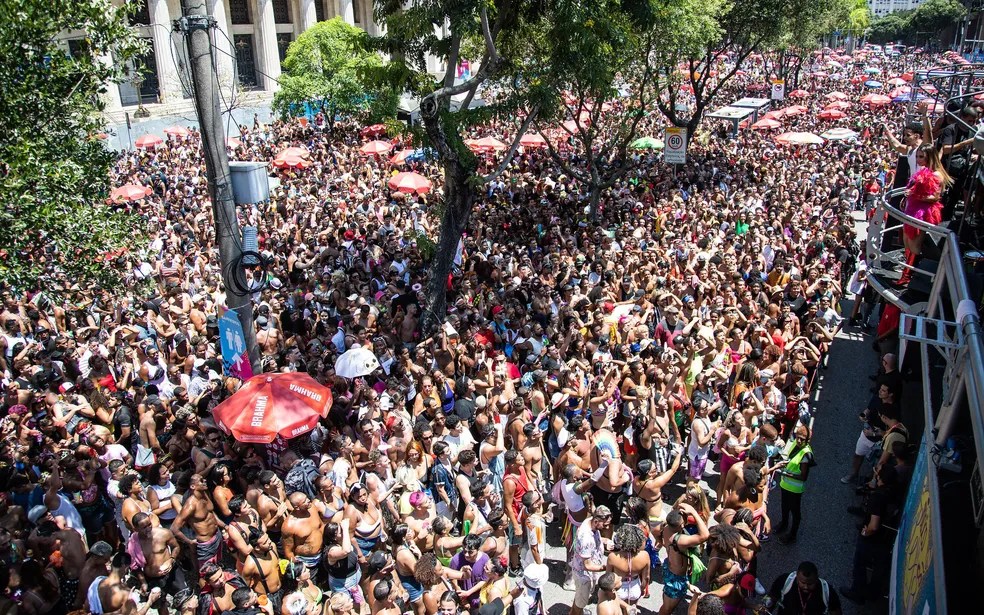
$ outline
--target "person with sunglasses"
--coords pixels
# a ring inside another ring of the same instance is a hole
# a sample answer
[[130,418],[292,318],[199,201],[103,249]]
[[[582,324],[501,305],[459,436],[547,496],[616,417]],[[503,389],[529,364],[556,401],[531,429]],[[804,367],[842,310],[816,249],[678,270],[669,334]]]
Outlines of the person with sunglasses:
[[[794,430],[794,437],[787,445],[783,454],[787,462],[785,467],[779,471],[780,479],[782,518],[781,522],[777,529],[777,533],[781,534],[778,539],[784,545],[795,541],[801,522],[801,503],[806,483],[810,470],[816,463],[812,449],[810,445],[811,431],[808,426],[799,423]],[[791,525],[787,522],[791,519]],[[788,533],[783,533],[788,529]]]

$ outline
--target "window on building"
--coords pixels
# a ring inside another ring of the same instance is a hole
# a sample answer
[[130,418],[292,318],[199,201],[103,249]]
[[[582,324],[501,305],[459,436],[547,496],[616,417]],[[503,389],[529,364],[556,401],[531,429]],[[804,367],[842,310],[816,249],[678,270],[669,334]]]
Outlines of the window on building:
[[78,38],[80,39],[71,39],[67,40],[68,48],[68,55],[73,58],[82,58],[90,55],[91,51],[91,47],[89,43],[86,39]]
[[273,8],[275,23],[282,24],[287,24],[291,23],[289,7],[289,0],[273,0]]
[[147,37],[145,51],[142,55],[128,62],[124,70],[124,79],[118,84],[122,106],[135,106],[141,104],[151,104],[159,102],[160,86],[157,71],[157,64],[152,39]]
[[229,0],[229,7],[231,22],[234,25],[248,25],[252,24],[248,0]]
[[315,0],[316,18],[317,22],[325,21],[326,17],[325,10],[325,0]]
[[258,82],[253,35],[249,34],[235,34],[234,38],[237,78],[240,86],[246,89],[254,89],[258,87]]
[[352,9],[355,23],[361,23],[362,4],[361,0],[353,0]]
[[279,58],[282,63],[285,59],[286,55],[293,38],[292,34],[288,33],[277,33],[277,43]]
[[151,23],[148,0],[136,0],[131,3],[137,6],[134,12],[130,17],[130,26],[150,25]]

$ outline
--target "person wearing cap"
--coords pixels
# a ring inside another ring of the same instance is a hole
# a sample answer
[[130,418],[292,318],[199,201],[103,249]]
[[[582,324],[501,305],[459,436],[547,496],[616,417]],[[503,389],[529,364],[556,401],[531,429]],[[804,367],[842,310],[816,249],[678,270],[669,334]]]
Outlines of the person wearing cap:
[[575,584],[575,593],[570,610],[570,615],[582,615],[588,604],[598,578],[605,572],[606,558],[606,544],[600,532],[609,528],[612,520],[612,512],[607,506],[599,505],[592,511],[590,519],[582,524],[576,531],[572,553],[571,566]]
[[513,599],[513,615],[545,615],[546,611],[543,604],[542,589],[548,580],[549,574],[549,569],[546,564],[538,563],[531,563],[524,568],[521,581],[518,586],[523,590]]
[[115,552],[112,546],[104,541],[97,541],[90,547],[85,561],[79,573],[78,580],[80,589],[73,604],[68,606],[74,609],[82,608],[86,598],[86,591],[97,577],[106,575],[109,570],[111,561]]

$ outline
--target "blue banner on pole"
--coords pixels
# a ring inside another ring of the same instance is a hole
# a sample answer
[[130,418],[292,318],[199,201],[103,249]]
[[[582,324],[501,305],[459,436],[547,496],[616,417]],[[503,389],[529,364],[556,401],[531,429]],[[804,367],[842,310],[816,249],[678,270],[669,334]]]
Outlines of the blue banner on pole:
[[893,615],[941,615],[946,612],[943,579],[939,494],[935,465],[928,454],[931,444],[928,437],[924,435],[913,473],[899,528],[893,555],[889,613]]
[[243,330],[237,314],[233,311],[220,308],[220,316],[218,320],[220,342],[223,360],[223,368],[226,375],[245,381],[252,377],[252,368],[250,363]]

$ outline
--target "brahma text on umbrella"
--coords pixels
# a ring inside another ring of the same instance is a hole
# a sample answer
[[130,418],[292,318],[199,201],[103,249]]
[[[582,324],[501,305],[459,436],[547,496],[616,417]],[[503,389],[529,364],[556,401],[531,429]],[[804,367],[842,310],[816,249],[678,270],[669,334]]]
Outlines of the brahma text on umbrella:
[[261,396],[257,398],[253,413],[251,424],[252,427],[258,427],[262,426],[263,420],[268,402],[268,396]]
[[323,396],[316,392],[306,388],[299,386],[295,384],[289,384],[289,390],[306,396],[320,403],[323,400]]

